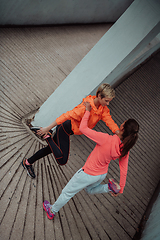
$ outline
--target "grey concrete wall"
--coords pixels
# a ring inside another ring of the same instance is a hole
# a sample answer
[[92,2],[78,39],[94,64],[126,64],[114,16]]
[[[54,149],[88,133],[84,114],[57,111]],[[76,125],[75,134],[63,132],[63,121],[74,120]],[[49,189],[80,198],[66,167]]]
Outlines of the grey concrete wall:
[[88,23],[111,22],[115,22],[123,13],[130,5],[134,1],[132,0],[73,0],[26,0],[22,1],[18,0],[0,0],[0,25],[32,25],[55,24],[67,24]]

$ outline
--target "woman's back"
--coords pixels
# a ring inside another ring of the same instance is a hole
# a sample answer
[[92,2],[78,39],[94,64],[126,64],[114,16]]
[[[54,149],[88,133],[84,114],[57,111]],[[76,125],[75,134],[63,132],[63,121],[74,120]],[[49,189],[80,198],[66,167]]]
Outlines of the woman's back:
[[111,160],[113,159],[113,160],[117,159],[121,155],[120,151],[120,147],[121,143],[120,138],[116,135],[114,135],[112,136],[106,133],[98,132],[89,129],[89,128],[84,130],[85,131],[85,135],[97,143],[97,144],[94,149],[89,156],[83,168],[87,174],[93,175],[97,175],[106,173],[108,170],[108,166]]

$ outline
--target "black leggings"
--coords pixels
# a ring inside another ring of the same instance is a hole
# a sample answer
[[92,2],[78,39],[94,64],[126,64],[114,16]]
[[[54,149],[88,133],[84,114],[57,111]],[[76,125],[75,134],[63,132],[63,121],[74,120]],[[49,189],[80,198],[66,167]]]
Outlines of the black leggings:
[[53,153],[56,160],[58,164],[63,165],[67,163],[69,155],[70,145],[70,135],[72,135],[74,134],[72,130],[71,129],[71,122],[72,121],[68,120],[63,123],[57,126],[56,131],[56,133],[53,138],[51,137],[47,138],[46,140],[48,144],[48,146],[37,151],[32,157],[28,158],[28,162],[31,164],[43,157],[47,156],[48,154]]

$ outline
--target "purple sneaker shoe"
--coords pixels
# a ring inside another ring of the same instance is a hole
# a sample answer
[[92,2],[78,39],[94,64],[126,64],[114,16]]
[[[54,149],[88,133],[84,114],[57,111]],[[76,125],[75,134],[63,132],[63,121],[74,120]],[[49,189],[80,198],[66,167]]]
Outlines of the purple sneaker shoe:
[[119,193],[120,189],[121,189],[119,185],[115,180],[110,178],[109,181],[108,186],[109,190],[113,191],[112,192],[116,194]]
[[51,206],[49,202],[45,200],[43,203],[43,207],[47,214],[47,216],[51,221],[53,219],[55,215],[51,212],[50,206]]

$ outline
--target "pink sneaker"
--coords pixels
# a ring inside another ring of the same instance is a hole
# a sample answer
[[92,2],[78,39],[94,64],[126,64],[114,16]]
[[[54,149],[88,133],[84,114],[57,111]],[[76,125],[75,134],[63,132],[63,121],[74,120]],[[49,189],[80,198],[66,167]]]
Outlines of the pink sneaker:
[[117,194],[118,192],[119,194],[120,189],[121,189],[118,183],[113,179],[109,178],[109,180],[108,187],[111,192],[112,190],[112,192]]
[[55,215],[51,212],[50,206],[51,206],[49,202],[45,200],[43,203],[43,207],[47,214],[47,216],[51,221],[53,219]]

